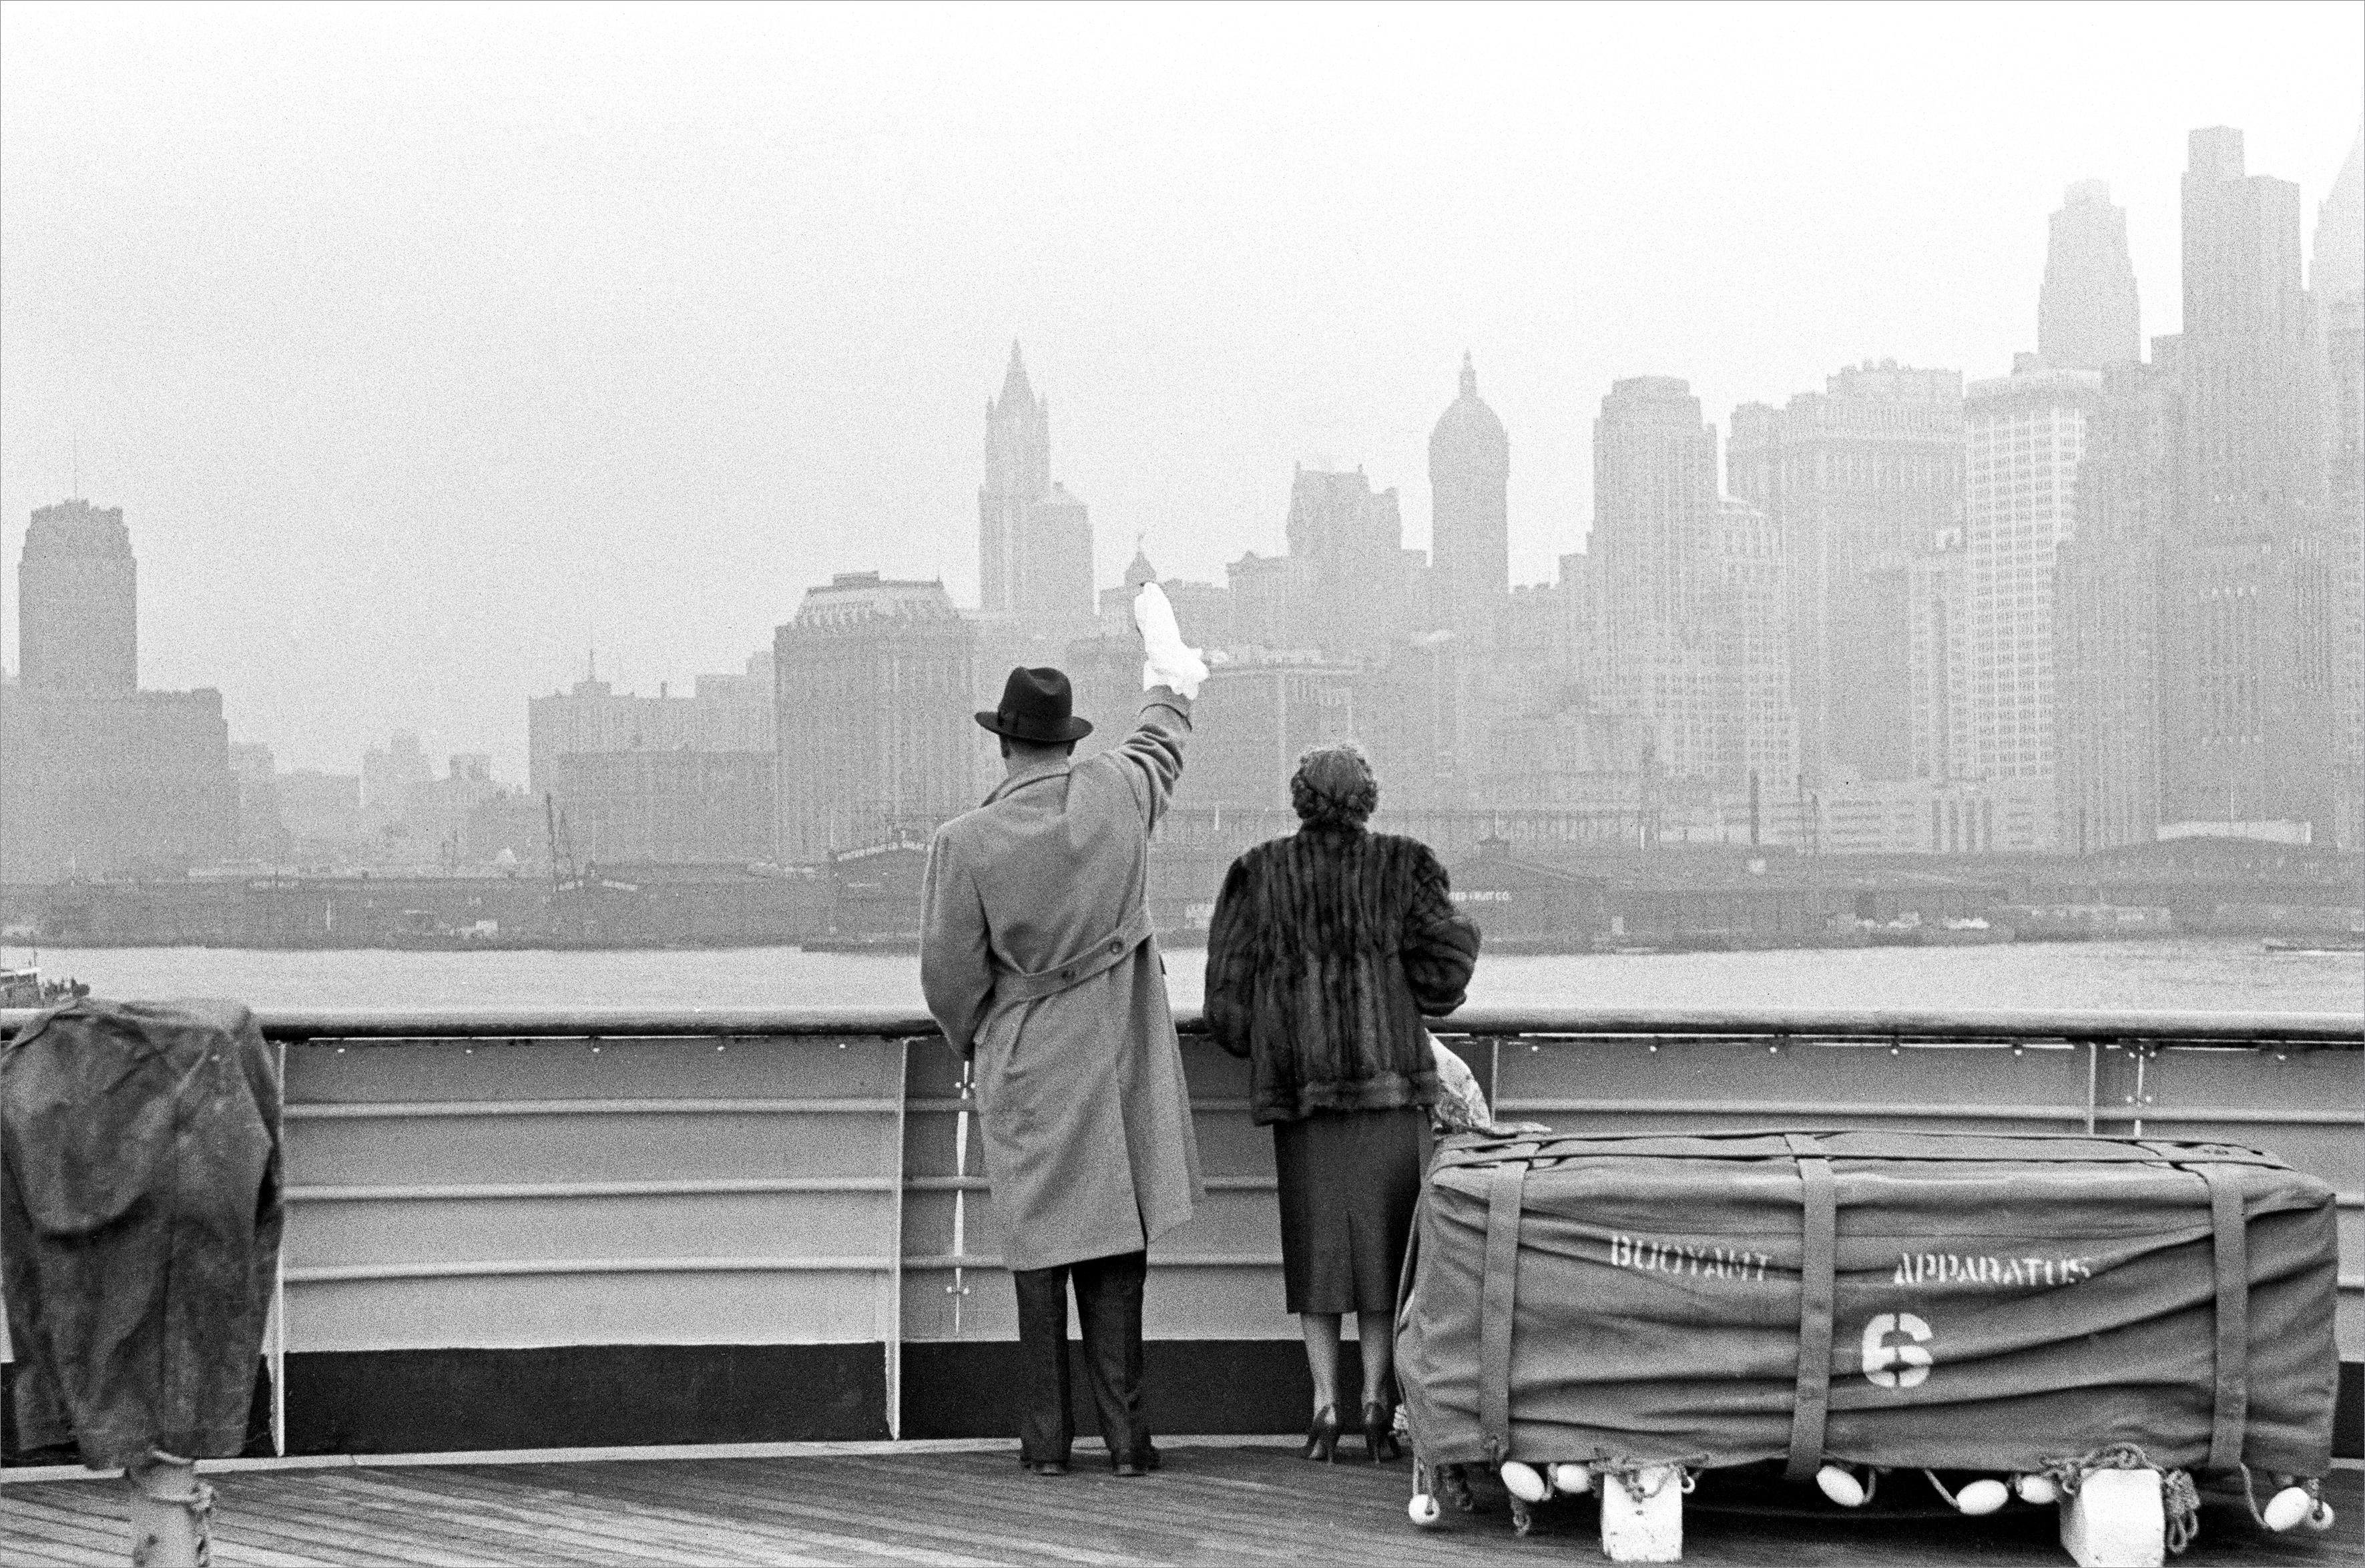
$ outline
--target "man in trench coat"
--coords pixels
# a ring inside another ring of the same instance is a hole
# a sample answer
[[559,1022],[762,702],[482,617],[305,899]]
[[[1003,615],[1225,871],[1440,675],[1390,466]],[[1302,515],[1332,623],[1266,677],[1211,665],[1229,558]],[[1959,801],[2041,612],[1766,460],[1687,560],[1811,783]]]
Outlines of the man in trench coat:
[[1073,1436],[1069,1399],[1067,1292],[1074,1284],[1089,1380],[1116,1473],[1139,1475],[1158,1462],[1140,1401],[1142,1297],[1148,1243],[1188,1221],[1203,1188],[1179,1046],[1145,904],[1149,837],[1181,773],[1193,691],[1206,670],[1174,632],[1171,609],[1153,584],[1154,611],[1137,606],[1149,648],[1145,704],[1134,732],[1114,748],[1079,761],[1071,750],[1092,726],[1073,715],[1070,683],[1057,669],[1014,669],[999,708],[976,719],[1001,738],[1008,775],[980,807],[942,826],[933,840],[924,891],[922,982],[928,1006],[954,1050],[973,1065],[986,1168],[1016,1294],[1025,1378],[1020,1460],[1036,1473],[1064,1473]]

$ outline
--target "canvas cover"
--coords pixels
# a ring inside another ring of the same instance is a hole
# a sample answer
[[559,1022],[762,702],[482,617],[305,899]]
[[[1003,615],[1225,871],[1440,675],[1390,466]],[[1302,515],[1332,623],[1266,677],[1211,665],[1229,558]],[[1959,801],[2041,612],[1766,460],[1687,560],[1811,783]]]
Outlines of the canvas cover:
[[0,1053],[0,1249],[5,1249],[6,1308],[17,1372],[13,1381],[17,1441],[26,1451],[75,1442],[86,1465],[105,1469],[140,1462],[155,1448],[186,1459],[237,1455],[244,1445],[283,1226],[280,1086],[275,1058],[247,1009],[228,1002],[118,1002],[88,997],[35,1017]]
[[1781,1459],[1801,1479],[1824,1462],[2012,1472],[2127,1442],[2170,1468],[2326,1473],[2337,1381],[2335,1197],[2327,1184],[2249,1148],[2160,1141],[1866,1131],[1506,1139],[1466,1134],[1441,1147],[1424,1192],[1400,1291],[1395,1364],[1418,1453],[1432,1464],[1508,1460],[1723,1466]]

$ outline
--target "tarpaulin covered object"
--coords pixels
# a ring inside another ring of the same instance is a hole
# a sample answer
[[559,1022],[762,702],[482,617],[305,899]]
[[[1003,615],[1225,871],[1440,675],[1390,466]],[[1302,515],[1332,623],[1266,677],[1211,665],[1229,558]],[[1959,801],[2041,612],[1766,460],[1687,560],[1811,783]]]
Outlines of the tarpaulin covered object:
[[275,1273],[282,1223],[281,1093],[275,1058],[249,1011],[231,1002],[128,1003],[84,999],[35,1018],[0,1057],[0,1248],[5,1248],[6,1307],[18,1374],[13,1382],[19,1443],[27,1450],[75,1441],[85,1464],[103,1469],[140,1462],[154,1449],[186,1459],[236,1455],[243,1445]]
[[1424,1462],[1732,1465],[1780,1459],[1801,1479],[1824,1462],[2013,1472],[2129,1442],[2164,1467],[2222,1472],[2237,1464],[2307,1477],[2327,1473],[2337,1378],[2335,1193],[2268,1154],[2212,1143],[1866,1131],[1511,1139],[1463,1135],[1440,1149],[1423,1196],[1398,1303],[1396,1363],[1416,1449]]

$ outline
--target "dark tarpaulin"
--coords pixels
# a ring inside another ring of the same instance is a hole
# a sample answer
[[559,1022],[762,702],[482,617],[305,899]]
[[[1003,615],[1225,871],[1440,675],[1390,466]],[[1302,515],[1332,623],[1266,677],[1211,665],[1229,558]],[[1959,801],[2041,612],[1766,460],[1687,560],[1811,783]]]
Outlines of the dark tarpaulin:
[[5,1249],[6,1309],[17,1370],[13,1381],[18,1444],[26,1450],[75,1442],[86,1465],[110,1469],[140,1461],[152,1449],[186,1458],[235,1456],[244,1445],[282,1227],[281,1091],[274,1059],[248,1010],[231,1002],[124,1003],[85,998],[36,1018],[0,1056],[0,1249]]
[[1795,1476],[1822,1462],[2017,1472],[2125,1442],[2172,1468],[2326,1474],[2338,1363],[2333,1335],[2337,1267],[2334,1193],[2270,1156],[2225,1146],[2090,1138],[1868,1132],[1454,1140],[1440,1152],[1424,1194],[1398,1306],[1396,1365],[1418,1451],[1431,1463],[1486,1461],[1743,1463],[1788,1458]]

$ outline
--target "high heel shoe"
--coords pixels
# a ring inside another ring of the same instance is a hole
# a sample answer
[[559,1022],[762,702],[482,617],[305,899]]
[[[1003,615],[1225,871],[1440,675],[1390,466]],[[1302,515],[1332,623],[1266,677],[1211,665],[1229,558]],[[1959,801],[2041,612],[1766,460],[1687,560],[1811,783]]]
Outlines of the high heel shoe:
[[1394,1410],[1385,1404],[1374,1402],[1363,1405],[1362,1417],[1368,1460],[1374,1464],[1389,1462],[1401,1457],[1401,1450],[1393,1432]]
[[1335,1463],[1335,1452],[1341,1425],[1334,1406],[1325,1406],[1313,1418],[1303,1456],[1306,1460]]

